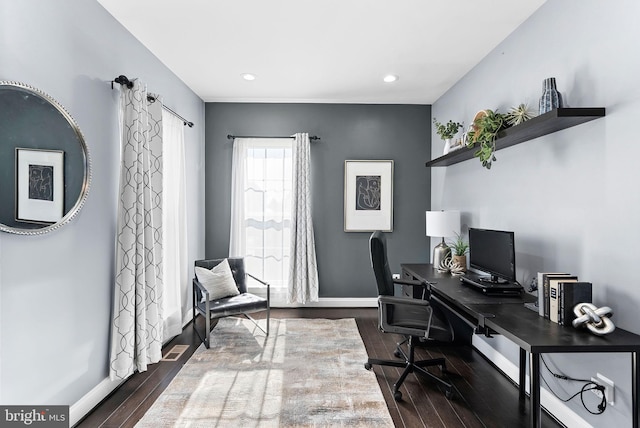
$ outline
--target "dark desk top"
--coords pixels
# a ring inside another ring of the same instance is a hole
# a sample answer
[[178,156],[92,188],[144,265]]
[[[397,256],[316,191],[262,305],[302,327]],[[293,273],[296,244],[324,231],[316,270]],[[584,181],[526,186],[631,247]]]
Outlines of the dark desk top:
[[446,273],[440,273],[428,264],[402,264],[402,268],[415,277],[436,283],[432,286],[433,294],[442,299],[468,319],[472,318],[479,322],[483,319],[485,326],[511,340],[529,352],[619,352],[640,351],[640,335],[617,328],[614,332],[605,336],[596,336],[585,330],[579,330],[569,326],[562,326],[541,317],[535,312],[524,307],[524,302],[531,302],[537,300],[534,296],[524,293],[519,297],[489,296],[462,284],[458,278]]
[[459,277],[453,276],[448,273],[440,273],[429,264],[402,264],[401,267],[415,277],[426,280],[433,283],[432,288],[438,296],[445,299],[448,303],[457,307],[474,316],[476,312],[471,306],[477,304],[518,304],[522,306],[525,302],[535,302],[537,298],[524,292],[520,295],[487,295],[478,290],[462,282]]

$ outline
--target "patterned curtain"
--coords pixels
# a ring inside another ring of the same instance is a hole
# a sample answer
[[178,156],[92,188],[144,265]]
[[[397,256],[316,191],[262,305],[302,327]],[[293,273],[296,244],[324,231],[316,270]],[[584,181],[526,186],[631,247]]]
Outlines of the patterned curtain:
[[146,86],[135,80],[133,89],[121,87],[121,161],[116,250],[116,264],[113,320],[111,332],[110,376],[111,380],[128,378],[136,369],[140,372],[146,371],[147,365],[160,361],[163,337],[162,254],[162,107],[161,102],[148,103]]
[[291,241],[291,257],[289,273],[289,283],[287,297],[288,302],[304,303],[318,301],[318,279],[315,246],[311,210],[310,167],[310,142],[308,133],[296,133],[293,150],[292,220]]

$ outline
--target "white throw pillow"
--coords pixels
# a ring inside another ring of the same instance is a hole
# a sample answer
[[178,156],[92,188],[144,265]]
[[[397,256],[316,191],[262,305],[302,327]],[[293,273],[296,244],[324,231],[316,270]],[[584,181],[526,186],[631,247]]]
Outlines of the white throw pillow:
[[[225,259],[220,263],[211,269],[212,270],[196,266],[195,269],[195,273],[198,280],[209,293],[209,299],[214,300],[238,295],[239,291],[237,287],[227,259]],[[205,302],[204,293],[201,302]]]

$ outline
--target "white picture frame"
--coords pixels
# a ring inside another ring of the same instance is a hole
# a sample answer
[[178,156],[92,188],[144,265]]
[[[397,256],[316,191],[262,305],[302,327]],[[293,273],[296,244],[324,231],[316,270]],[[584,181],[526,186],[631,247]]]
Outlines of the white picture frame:
[[378,230],[388,232],[393,231],[393,160],[345,160],[344,185],[344,232],[370,232]]
[[16,221],[32,223],[54,223],[62,219],[64,212],[64,151],[20,148],[16,148]]

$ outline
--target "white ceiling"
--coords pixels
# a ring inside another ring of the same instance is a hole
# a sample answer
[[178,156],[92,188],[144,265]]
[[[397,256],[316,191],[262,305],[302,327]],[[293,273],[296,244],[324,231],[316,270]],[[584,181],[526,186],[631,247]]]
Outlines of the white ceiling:
[[[232,102],[279,102],[432,104],[547,0],[394,0],[147,0],[97,0],[171,70],[205,101]],[[399,81],[385,84],[382,79],[387,74],[399,75]],[[258,77],[249,83],[241,78],[242,73],[253,73]],[[135,74],[135,70],[123,70],[128,73]]]

